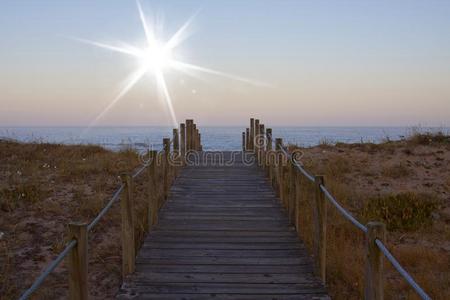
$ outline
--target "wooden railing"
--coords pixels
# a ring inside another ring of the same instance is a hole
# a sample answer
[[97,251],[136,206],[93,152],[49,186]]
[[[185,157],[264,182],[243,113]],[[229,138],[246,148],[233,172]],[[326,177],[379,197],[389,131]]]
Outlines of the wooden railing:
[[326,188],[324,176],[318,175],[313,176],[306,171],[302,165],[283,143],[281,138],[275,138],[275,150],[272,149],[272,128],[265,128],[258,119],[251,118],[249,127],[242,134],[242,149],[246,152],[250,151],[254,154],[259,165],[266,170],[270,182],[279,195],[280,199],[288,214],[290,221],[299,233],[300,228],[299,223],[300,210],[301,177],[314,184],[313,211],[313,255],[316,260],[317,272],[324,284],[326,283],[327,255],[327,201],[334,206],[341,215],[358,229],[364,233],[366,240],[366,265],[364,295],[365,299],[372,300],[379,300],[384,298],[384,278],[383,261],[385,257],[404,279],[422,299],[431,299],[427,294],[415,281],[412,277],[398,262],[385,245],[386,235],[385,225],[380,222],[370,222],[365,225],[361,223],[341,205]]
[[[135,259],[137,252],[137,243],[135,235],[136,211],[134,207],[134,200],[133,187],[135,179],[147,170],[148,178],[148,186],[150,190],[150,197],[148,201],[148,211],[145,222],[148,226],[147,232],[158,223],[158,212],[168,198],[169,189],[180,169],[185,163],[185,156],[191,151],[202,151],[201,136],[193,120],[189,119],[185,123],[181,123],[179,129],[173,129],[173,139],[163,138],[163,151],[148,150],[148,160],[132,174],[126,173],[120,175],[122,183],[105,206],[90,223],[68,223],[67,243],[64,249],[45,269],[29,288],[21,295],[20,300],[27,299],[36,291],[60,263],[66,259],[69,273],[69,298],[73,300],[83,300],[88,299],[88,249],[89,233],[115,203],[120,199],[121,215],[122,278],[134,272],[135,267]],[[158,190],[161,185],[163,193],[159,198]]]

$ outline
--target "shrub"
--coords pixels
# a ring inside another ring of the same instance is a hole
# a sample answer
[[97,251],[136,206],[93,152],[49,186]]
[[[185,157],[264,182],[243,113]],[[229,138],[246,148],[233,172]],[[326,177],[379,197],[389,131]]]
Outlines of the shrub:
[[43,200],[49,196],[49,191],[42,189],[39,185],[35,184],[22,184],[10,189],[7,188],[0,190],[0,209],[7,212],[12,211],[22,203],[29,203],[33,204]]
[[377,220],[385,222],[388,229],[391,230],[412,230],[420,228],[421,226],[429,224],[431,221],[431,215],[438,207],[438,202],[435,197],[425,194],[418,194],[411,192],[403,192],[405,193],[393,194],[370,199],[365,205],[363,209],[363,215],[366,220]]
[[408,143],[418,145],[443,144],[450,144],[450,136],[445,134],[441,131],[434,133],[430,132],[422,133],[416,130],[417,131],[413,131],[412,135],[407,139]]

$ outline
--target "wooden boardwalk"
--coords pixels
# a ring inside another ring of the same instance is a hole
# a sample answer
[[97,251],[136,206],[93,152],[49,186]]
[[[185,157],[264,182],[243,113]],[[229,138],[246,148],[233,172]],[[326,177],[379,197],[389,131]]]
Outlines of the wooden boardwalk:
[[[160,213],[159,223],[148,235],[136,259],[136,271],[126,279],[118,295],[118,299],[276,299],[328,299],[326,291],[318,278],[314,275],[312,260],[307,253],[303,244],[298,238],[293,227],[289,225],[287,217],[261,169],[254,165],[249,166],[242,163],[242,159],[238,158],[231,166],[218,166],[216,162],[183,168],[171,189],[168,201]],[[225,159],[229,159],[230,153],[224,153]]]

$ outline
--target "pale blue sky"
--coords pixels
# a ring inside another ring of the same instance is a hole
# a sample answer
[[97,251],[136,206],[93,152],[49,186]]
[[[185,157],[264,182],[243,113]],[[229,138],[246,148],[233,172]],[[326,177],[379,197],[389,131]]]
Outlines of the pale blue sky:
[[[142,1],[144,11],[149,14],[164,15],[164,39],[168,38],[193,14],[200,9],[192,25],[192,36],[176,51],[186,61],[271,84],[271,88],[252,86],[213,76],[194,79],[178,73],[168,74],[167,79],[177,115],[180,119],[191,116],[208,125],[244,124],[251,113],[279,125],[449,125],[450,113],[450,1],[179,1]],[[119,84],[135,66],[130,58],[74,41],[70,36],[112,43],[119,41],[140,45],[144,38],[135,1],[42,1],[4,1],[0,2],[0,125],[86,125],[101,112],[118,91]],[[154,99],[153,84],[143,81],[100,121],[99,125],[121,125],[168,124],[167,109]]]

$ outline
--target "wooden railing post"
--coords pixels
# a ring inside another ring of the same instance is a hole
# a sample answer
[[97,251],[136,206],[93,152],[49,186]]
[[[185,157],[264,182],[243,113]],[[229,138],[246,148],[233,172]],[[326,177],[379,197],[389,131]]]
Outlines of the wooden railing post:
[[245,136],[245,132],[242,132],[242,150],[244,153],[246,148],[245,143],[246,143]]
[[163,138],[164,160],[163,158],[164,163],[163,174],[163,190],[164,200],[166,200],[168,196],[169,186],[169,182],[170,162],[170,139],[168,138]]
[[75,239],[77,242],[76,246],[71,250],[68,256],[69,282],[69,299],[74,300],[87,300],[88,298],[88,248],[88,238],[87,223],[70,223],[69,228],[68,241]]
[[150,200],[149,207],[149,230],[158,223],[158,214],[159,206],[158,199],[157,178],[156,168],[157,166],[157,151],[152,149],[149,153],[149,164],[150,164],[148,168],[149,172],[149,194]]
[[265,144],[265,128],[264,124],[260,124],[259,129],[259,136],[258,140],[259,142],[258,157],[260,165],[261,166],[264,168],[264,163],[265,161],[264,156],[265,148],[264,150]]
[[194,122],[192,125],[191,131],[192,129],[192,144],[191,149],[195,151],[197,150],[197,132],[196,125]]
[[180,154],[179,137],[178,129],[174,127],[173,132],[173,162],[177,162],[176,163],[174,166],[174,175],[177,176],[178,172],[178,167],[180,166],[181,158]]
[[289,187],[289,167],[288,163],[286,166],[285,162],[288,160],[283,157],[282,155],[283,160],[282,175],[283,175],[282,184],[282,202],[288,213],[288,216],[290,211],[289,202],[289,192],[290,194]]
[[175,128],[173,130],[173,150],[175,157],[177,157],[178,158],[180,150],[179,147],[179,139],[178,130],[179,129]]
[[254,118],[250,118],[250,140],[249,144],[250,148],[249,150],[254,150],[254,144],[255,128],[255,122]]
[[318,174],[315,178],[315,215],[314,213],[315,224],[314,228],[315,228],[314,240],[315,256],[318,263],[318,273],[323,283],[326,283],[326,240],[327,214],[327,210],[325,197],[320,187],[322,185],[324,185],[324,177]]
[[259,136],[259,119],[255,119],[254,124],[254,132],[253,145],[253,149],[256,156],[257,156],[258,152],[259,146],[257,142],[257,140]]
[[282,194],[283,187],[282,189],[283,171],[283,166],[282,149],[281,151],[282,143],[282,139],[280,138],[276,138],[275,141],[275,148],[277,152],[276,153],[275,164],[274,168],[278,169],[277,170],[277,178],[278,194],[281,201],[283,196]]
[[289,206],[288,204],[289,211],[288,209],[289,216],[289,220],[291,224],[295,224],[296,208],[296,171],[293,164],[292,160],[289,160],[289,200],[288,198]]
[[376,239],[377,239],[383,242],[385,241],[386,229],[384,224],[379,222],[369,222],[367,225],[367,246],[366,269],[366,273],[365,300],[381,300],[384,298],[383,269],[383,261],[384,257],[383,254],[375,243]]
[[186,122],[186,152],[189,152],[191,149],[192,151],[192,126],[193,120],[191,119],[187,119]]
[[186,124],[182,123],[180,125],[180,135],[181,153],[181,157],[183,164],[185,163],[186,151],[186,130],[185,125]]
[[272,130],[271,128],[267,128],[266,131],[266,137],[267,141],[266,148],[266,157],[265,159],[267,163],[267,174],[271,183],[273,182],[273,178],[272,161],[272,155],[273,157],[272,148]]
[[195,143],[195,150],[198,151],[200,150],[200,135],[199,130],[197,127],[195,130],[195,138],[196,136]]
[[134,273],[135,263],[135,254],[136,256],[135,248],[134,225],[134,213],[133,188],[133,184],[131,175],[127,174],[122,174],[121,179],[125,187],[124,191],[121,198],[121,205],[122,229],[121,233],[122,237],[122,275],[124,279],[128,274]]
[[250,132],[249,128],[246,128],[245,135],[246,142],[245,145],[245,151],[248,151],[249,149]]
[[301,175],[299,172],[295,172],[295,219],[295,226],[297,230],[298,233],[300,229],[299,223],[300,219],[300,215],[301,191],[301,184],[302,180]]
[[271,128],[267,128],[266,130],[267,146],[266,144],[267,152],[268,152],[272,150],[272,130]]

